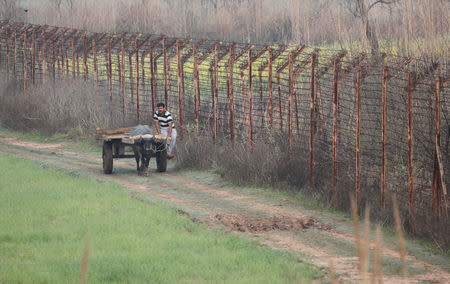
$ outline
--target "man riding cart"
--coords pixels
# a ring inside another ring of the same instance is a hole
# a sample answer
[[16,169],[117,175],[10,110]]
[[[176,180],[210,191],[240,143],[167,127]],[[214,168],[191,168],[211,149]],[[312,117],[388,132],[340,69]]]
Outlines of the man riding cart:
[[174,125],[172,116],[170,112],[166,108],[164,103],[161,102],[157,104],[157,111],[154,113],[153,118],[155,125],[156,133],[161,134],[169,139],[171,143],[168,143],[167,154],[168,159],[174,158],[174,154],[172,152],[176,142],[177,132]]
[[[138,174],[148,176],[148,165],[151,157],[156,157],[157,171],[162,172],[166,171],[167,163],[167,159],[172,159],[174,156],[172,152],[176,142],[177,133],[174,125],[172,116],[163,103],[158,103],[156,111],[153,116],[155,127],[153,129],[147,125],[139,125],[130,128],[108,129],[97,129],[97,137],[103,139],[103,169],[105,174],[111,174],[113,169],[113,159],[122,158],[135,158],[137,167]],[[133,155],[127,154],[124,147],[131,147],[133,151]]]

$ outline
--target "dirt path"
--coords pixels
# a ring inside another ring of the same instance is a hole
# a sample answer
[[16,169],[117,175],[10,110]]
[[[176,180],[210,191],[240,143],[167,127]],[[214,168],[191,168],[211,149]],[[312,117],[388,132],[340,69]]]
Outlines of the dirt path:
[[[320,267],[328,267],[332,265],[340,280],[347,282],[360,282],[357,255],[351,228],[351,221],[346,218],[295,206],[288,201],[278,198],[261,196],[256,189],[247,188],[243,189],[230,186],[222,186],[213,175],[207,173],[177,172],[170,163],[167,173],[155,173],[153,161],[150,176],[146,178],[137,176],[134,160],[114,160],[114,171],[112,175],[102,174],[101,154],[79,153],[69,149],[66,143],[48,144],[24,141],[8,137],[0,137],[0,153],[13,155],[53,166],[80,175],[91,176],[97,179],[119,183],[134,194],[139,191],[148,199],[163,200],[179,208],[180,214],[188,214],[193,219],[214,227],[245,234],[272,248],[294,251],[303,255],[306,260]],[[383,280],[387,283],[420,283],[424,282],[443,283],[450,283],[450,276],[447,257],[432,256],[433,262],[422,256],[430,253],[422,252],[415,255],[411,252],[407,255],[409,276],[405,278],[399,276],[400,266],[400,257],[392,241],[386,241],[382,247],[383,261]]]

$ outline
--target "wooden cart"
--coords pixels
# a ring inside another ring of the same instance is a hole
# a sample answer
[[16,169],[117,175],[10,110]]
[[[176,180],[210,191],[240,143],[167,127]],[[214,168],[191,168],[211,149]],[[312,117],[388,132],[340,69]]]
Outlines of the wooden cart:
[[[123,158],[135,158],[134,151],[130,152],[128,148],[132,150],[137,140],[142,138],[142,135],[130,137],[130,128],[120,128],[116,129],[96,129],[96,138],[103,141],[103,149],[102,153],[103,167],[104,174],[111,174],[113,170],[113,160]],[[152,142],[154,146],[155,151],[151,151],[151,157],[156,157],[157,170],[160,172],[165,172],[167,167],[167,152],[166,137],[159,135],[151,135]]]

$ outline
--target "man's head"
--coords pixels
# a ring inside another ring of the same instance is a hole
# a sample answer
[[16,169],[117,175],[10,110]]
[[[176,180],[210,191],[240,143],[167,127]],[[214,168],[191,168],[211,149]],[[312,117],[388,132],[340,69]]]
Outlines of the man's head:
[[165,111],[165,104],[161,102],[157,104],[157,109],[160,114],[163,114]]

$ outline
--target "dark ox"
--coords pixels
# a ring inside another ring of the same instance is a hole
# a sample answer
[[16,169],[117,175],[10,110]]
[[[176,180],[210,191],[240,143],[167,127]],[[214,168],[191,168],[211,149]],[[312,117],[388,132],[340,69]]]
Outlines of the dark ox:
[[132,148],[133,148],[134,153],[137,165],[137,170],[139,175],[143,175],[148,176],[148,170],[149,162],[151,157],[154,152],[153,145],[153,141],[154,143],[152,136],[148,135],[143,135],[142,137],[136,140]]

